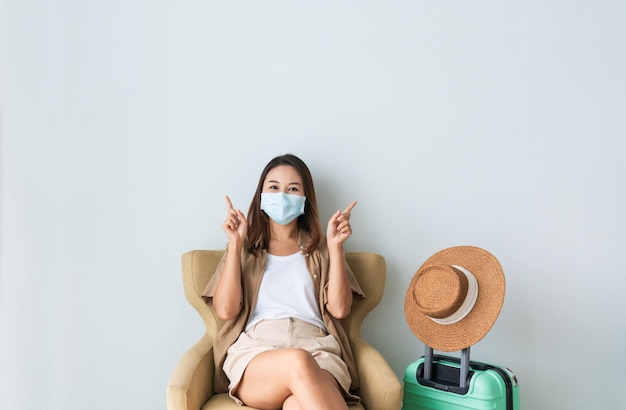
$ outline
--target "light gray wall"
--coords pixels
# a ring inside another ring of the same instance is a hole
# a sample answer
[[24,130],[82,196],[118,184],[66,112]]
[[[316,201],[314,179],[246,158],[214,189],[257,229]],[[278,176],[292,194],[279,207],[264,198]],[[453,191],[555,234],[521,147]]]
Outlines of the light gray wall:
[[403,313],[404,294],[412,276],[426,258],[442,248],[463,244],[481,246],[498,256],[507,276],[507,292],[503,309],[492,331],[472,349],[473,359],[508,365],[519,377],[523,409],[624,409],[626,324],[624,294],[625,207],[626,59],[624,53],[626,7],[624,2],[369,1],[293,2],[122,1],[93,2],[0,0],[1,207],[0,253],[0,409],[165,409],[165,386],[177,359],[203,334],[202,322],[181,294],[180,255],[187,250],[223,248],[224,195],[230,195],[237,207],[247,210],[259,173],[269,158],[289,151],[303,157],[314,173],[324,221],[336,210],[357,199],[348,249],[381,253],[389,265],[384,300],[365,322],[364,336],[384,354],[398,375],[424,351],[407,327]]

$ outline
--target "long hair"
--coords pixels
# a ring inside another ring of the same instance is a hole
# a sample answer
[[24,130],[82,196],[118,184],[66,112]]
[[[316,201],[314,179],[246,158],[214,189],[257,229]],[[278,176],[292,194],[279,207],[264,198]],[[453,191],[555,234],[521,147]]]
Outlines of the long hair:
[[302,179],[304,191],[306,198],[304,214],[299,216],[297,220],[298,227],[302,230],[308,231],[311,237],[311,241],[308,247],[302,251],[305,253],[311,253],[317,247],[321,239],[322,232],[320,223],[317,203],[312,176],[306,164],[299,158],[292,154],[285,154],[274,158],[266,165],[260,176],[256,190],[248,211],[248,242],[249,246],[248,251],[255,254],[262,249],[267,249],[270,234],[269,227],[269,218],[261,209],[261,193],[263,188],[263,184],[270,170],[278,166],[285,165],[293,167],[299,174]]

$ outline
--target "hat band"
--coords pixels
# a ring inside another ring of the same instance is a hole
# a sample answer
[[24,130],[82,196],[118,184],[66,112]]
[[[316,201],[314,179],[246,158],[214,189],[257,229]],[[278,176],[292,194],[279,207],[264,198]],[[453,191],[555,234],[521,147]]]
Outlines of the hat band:
[[455,324],[467,316],[473,308],[477,299],[478,293],[478,283],[476,277],[468,270],[460,266],[451,265],[464,273],[468,281],[468,287],[466,296],[464,301],[456,312],[445,318],[435,318],[428,316],[431,320],[439,324],[446,325]]

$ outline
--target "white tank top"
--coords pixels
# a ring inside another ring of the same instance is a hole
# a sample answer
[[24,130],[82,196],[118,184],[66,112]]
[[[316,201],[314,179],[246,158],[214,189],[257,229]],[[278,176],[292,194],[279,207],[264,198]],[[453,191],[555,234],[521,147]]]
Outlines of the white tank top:
[[279,319],[291,317],[297,318],[325,329],[324,325],[315,296],[314,284],[306,265],[305,256],[299,252],[288,256],[278,256],[267,254],[266,269],[260,287],[256,305],[246,326],[246,331],[259,321],[266,319]]

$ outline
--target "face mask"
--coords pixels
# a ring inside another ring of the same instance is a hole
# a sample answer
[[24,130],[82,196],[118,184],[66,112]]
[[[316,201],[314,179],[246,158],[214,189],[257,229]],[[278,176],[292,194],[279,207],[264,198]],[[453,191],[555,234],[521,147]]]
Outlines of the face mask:
[[261,208],[272,220],[281,225],[287,225],[300,215],[304,214],[304,210],[306,198],[305,196],[290,194],[286,194],[282,192],[276,193],[261,193]]

